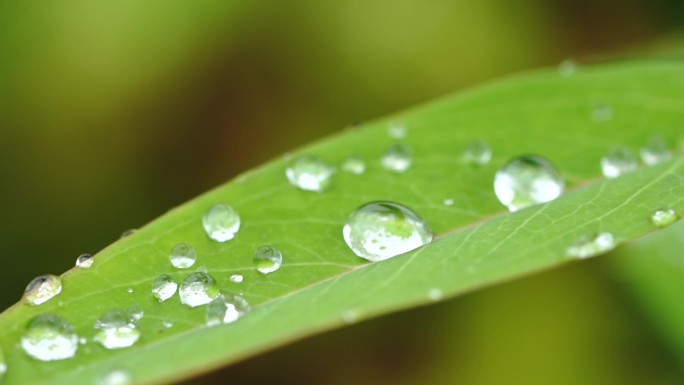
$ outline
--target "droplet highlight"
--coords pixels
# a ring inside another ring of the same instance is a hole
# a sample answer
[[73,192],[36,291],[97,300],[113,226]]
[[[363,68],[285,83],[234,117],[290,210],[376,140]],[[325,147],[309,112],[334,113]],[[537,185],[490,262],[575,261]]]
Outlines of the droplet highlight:
[[667,143],[663,137],[659,135],[653,135],[648,140],[646,144],[639,152],[642,160],[646,165],[650,166],[665,162],[671,159],[673,155]]
[[60,317],[50,314],[45,314],[36,317],[28,323],[25,332],[21,338],[21,345],[24,351],[30,356],[41,361],[51,361],[67,359],[73,357],[76,353],[78,346],[78,337],[71,325]]
[[651,221],[656,227],[661,228],[667,227],[675,222],[679,219],[677,214],[674,210],[670,208],[660,209],[654,212],[651,217]]
[[413,158],[410,148],[402,144],[393,144],[387,148],[381,159],[381,164],[383,168],[389,171],[397,173],[404,173],[412,166]]
[[263,246],[257,249],[253,257],[253,262],[255,267],[260,273],[264,274],[268,274],[277,271],[281,267],[283,259],[282,253],[276,248],[271,246]]
[[230,281],[234,283],[242,283],[244,279],[243,275],[239,274],[234,274],[229,277]]
[[328,189],[332,184],[335,169],[327,164],[319,158],[311,156],[301,156],[291,161],[285,172],[287,178],[291,185],[305,191],[322,192]]
[[153,280],[152,291],[153,296],[160,302],[164,302],[173,296],[177,292],[178,285],[175,281],[170,275],[166,274],[162,274]]
[[136,305],[132,305],[128,308],[128,312],[129,320],[133,323],[135,323],[141,320],[144,316],[144,311],[140,306]]
[[180,286],[179,293],[181,303],[190,307],[195,307],[207,304],[215,299],[219,296],[220,292],[219,286],[213,277],[207,273],[197,272],[190,275],[184,279]]
[[62,283],[61,278],[53,275],[42,275],[31,281],[26,288],[24,294],[24,300],[28,305],[37,306],[47,301],[61,293],[62,287]]
[[454,202],[454,200],[450,198],[448,198],[443,200],[443,205],[446,206],[453,206]]
[[373,262],[381,261],[411,251],[432,241],[433,234],[428,224],[409,208],[397,203],[396,202],[373,202],[363,205],[350,216],[343,228],[343,236],[346,243],[357,256]]
[[355,156],[351,156],[342,163],[341,168],[345,172],[356,175],[360,175],[364,173],[366,169],[366,165],[362,158]]
[[206,306],[206,326],[215,326],[217,325],[233,323],[249,312],[250,308],[249,304],[242,296],[229,294],[227,295],[221,295]]
[[7,364],[6,359],[4,353],[4,352],[1,347],[0,350],[0,383],[1,383],[7,371]]
[[585,236],[579,239],[577,242],[566,249],[566,255],[572,258],[580,259],[584,259],[596,256],[612,250],[618,245],[613,234],[608,232],[600,232],[590,236]]
[[128,385],[132,384],[132,379],[130,375],[127,371],[121,370],[114,370],[105,374],[99,381],[99,385]]
[[489,163],[492,157],[492,150],[490,146],[484,141],[480,140],[476,140],[468,144],[463,154],[463,159],[465,163],[473,165],[481,166]]
[[76,268],[87,269],[93,266],[94,259],[91,254],[81,254],[77,259],[75,264]]
[[562,194],[565,184],[564,180],[552,164],[545,159],[537,156],[529,155],[515,158],[498,170],[495,176],[494,185],[495,194],[498,200],[512,212],[537,204],[549,202],[557,198]]
[[209,209],[202,219],[204,229],[209,238],[217,242],[225,242],[234,238],[235,234],[239,231],[241,223],[238,213],[230,206],[223,204],[216,204]]
[[638,166],[638,162],[631,149],[624,147],[615,147],[606,155],[601,159],[600,163],[603,175],[609,178],[615,178],[620,176],[637,170]]
[[179,269],[185,269],[193,266],[197,258],[195,251],[190,245],[183,243],[174,246],[169,256],[169,260],[173,266]]
[[96,333],[93,340],[99,343],[105,348],[110,350],[124,348],[132,346],[140,337],[140,332],[136,324],[132,322],[129,316],[125,311],[118,309],[114,309],[104,314],[95,324]]

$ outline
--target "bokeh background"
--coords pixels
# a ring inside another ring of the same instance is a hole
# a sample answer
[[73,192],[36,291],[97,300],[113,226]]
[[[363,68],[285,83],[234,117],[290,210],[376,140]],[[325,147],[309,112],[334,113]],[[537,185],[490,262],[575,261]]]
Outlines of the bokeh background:
[[[274,156],[342,128],[508,74],[556,64],[567,57],[590,62],[654,54],[674,55],[671,45],[684,29],[684,3],[680,0],[499,0],[477,1],[439,0],[349,0],[111,1],[78,0],[58,2],[0,1],[0,299],[0,309],[18,300],[27,282],[38,274],[64,272],[82,252],[95,252],[117,239],[124,230],[139,227],[171,208]],[[592,261],[490,289],[427,308],[412,310],[319,336],[186,383],[192,383],[457,384],[682,384],[684,373],[670,350],[604,261]]]

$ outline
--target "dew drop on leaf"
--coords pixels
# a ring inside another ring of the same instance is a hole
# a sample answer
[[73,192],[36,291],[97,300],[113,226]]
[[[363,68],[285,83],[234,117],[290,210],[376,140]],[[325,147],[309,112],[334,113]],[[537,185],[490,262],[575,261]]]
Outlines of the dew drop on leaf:
[[220,293],[219,286],[213,277],[207,273],[199,272],[191,274],[184,279],[180,286],[179,293],[181,303],[190,307],[195,307],[207,304],[218,297]]
[[584,259],[602,254],[612,250],[618,245],[613,234],[608,232],[600,232],[593,235],[581,237],[578,241],[566,249],[566,256],[577,259]]
[[513,212],[532,205],[551,201],[559,197],[563,193],[565,181],[549,161],[538,156],[528,155],[513,159],[496,172],[494,183],[494,188],[496,196],[501,203]]
[[387,148],[381,159],[381,164],[383,168],[389,171],[397,173],[402,173],[406,171],[411,167],[413,161],[412,152],[408,146],[401,144],[393,144]]
[[21,345],[24,351],[30,356],[41,361],[50,361],[67,359],[74,356],[78,347],[78,337],[71,325],[60,317],[50,314],[45,314],[36,317],[29,322],[21,339]]
[[428,298],[433,301],[437,302],[443,299],[443,292],[441,289],[437,288],[433,288],[429,290],[428,294]]
[[169,256],[169,260],[173,266],[179,269],[183,269],[191,267],[195,263],[197,258],[195,251],[191,246],[187,244],[181,243],[174,246]]
[[327,164],[322,160],[316,157],[310,156],[300,156],[290,162],[285,172],[288,181],[294,186],[304,191],[323,192],[331,186],[335,169]]
[[613,117],[613,111],[612,107],[608,104],[602,103],[594,105],[591,116],[593,121],[599,123],[610,121]]
[[277,271],[281,267],[283,259],[282,253],[276,248],[271,246],[263,246],[257,249],[253,257],[253,262],[255,267],[260,273],[264,274],[268,274]]
[[229,277],[230,281],[234,283],[242,283],[244,279],[243,275],[239,274],[234,274]]
[[666,227],[672,224],[678,220],[678,216],[676,212],[670,208],[665,209],[660,209],[656,211],[652,214],[651,219],[652,223],[657,227],[662,228]]
[[53,275],[42,275],[31,281],[27,286],[24,293],[24,301],[32,306],[36,306],[42,304],[61,293],[62,287],[62,283],[61,278]]
[[128,308],[128,312],[129,320],[134,323],[140,321],[144,316],[144,312],[142,308],[140,306],[136,305],[132,305]]
[[366,169],[366,165],[364,161],[358,156],[350,156],[342,163],[341,168],[344,171],[351,174],[360,175],[364,173]]
[[638,162],[631,149],[624,147],[615,147],[607,154],[602,158],[600,162],[603,175],[609,178],[615,178],[630,172],[636,171],[638,167]]
[[492,157],[492,150],[490,146],[484,141],[480,140],[476,140],[468,144],[463,154],[463,159],[467,164],[476,165],[483,165],[488,164]]
[[431,230],[427,223],[414,212],[400,203],[384,202],[372,202],[364,205],[351,214],[343,228],[343,238],[352,251],[358,256],[373,262],[380,261],[411,251],[432,241],[433,235]]
[[4,352],[1,347],[0,350],[0,383],[1,383],[7,371],[7,365],[4,353]]
[[219,242],[225,242],[234,238],[235,234],[239,231],[241,222],[238,213],[230,206],[223,204],[216,204],[210,208],[202,218],[203,228],[210,239]]
[[454,202],[454,200],[450,198],[448,198],[443,200],[443,205],[446,206],[453,206]]
[[566,59],[561,62],[558,66],[558,72],[560,76],[565,77],[569,77],[576,73],[577,71],[577,64],[574,60],[570,59]]
[[154,279],[151,291],[153,295],[159,302],[163,302],[172,297],[176,292],[178,285],[175,281],[170,275],[166,274],[162,274]]
[[206,306],[206,315],[205,317],[207,326],[212,326],[232,323],[236,321],[241,317],[248,313],[250,309],[250,305],[242,296],[229,294],[227,295],[220,295]]
[[124,311],[119,309],[115,309],[107,312],[98,319],[94,326],[96,333],[93,340],[99,343],[106,349],[116,349],[125,348],[133,345],[140,337],[140,331],[135,323],[131,321],[130,316]]
[[132,379],[128,372],[120,369],[114,370],[109,372],[102,376],[100,380],[98,385],[128,385],[132,384]]
[[78,268],[87,269],[91,267],[93,265],[94,259],[91,254],[81,254],[77,259],[75,265]]
[[388,134],[389,137],[395,140],[399,140],[403,139],[407,136],[408,132],[408,128],[404,124],[396,122],[391,124],[390,124],[387,130]]
[[665,139],[659,135],[653,135],[648,140],[645,146],[639,150],[642,161],[647,165],[651,166],[670,160],[672,157],[672,153]]

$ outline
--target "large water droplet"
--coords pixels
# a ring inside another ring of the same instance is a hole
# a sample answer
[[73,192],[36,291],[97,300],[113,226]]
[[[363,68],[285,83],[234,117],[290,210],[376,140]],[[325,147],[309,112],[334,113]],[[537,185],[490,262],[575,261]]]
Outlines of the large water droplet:
[[392,139],[399,140],[403,139],[407,136],[408,132],[407,128],[404,124],[395,122],[395,123],[390,124],[388,128],[388,134]]
[[678,216],[676,212],[670,208],[665,209],[660,209],[654,212],[651,218],[652,223],[656,226],[660,228],[666,227],[672,224],[678,220]]
[[278,270],[282,264],[283,257],[281,252],[277,248],[270,246],[263,246],[257,249],[253,257],[253,261],[256,269],[262,274],[266,274],[274,272]]
[[25,332],[21,339],[21,345],[24,351],[30,356],[41,361],[50,361],[67,359],[74,356],[78,347],[78,337],[69,323],[55,315],[49,314],[44,314],[32,319],[28,324]]
[[203,226],[208,236],[213,240],[219,242],[225,242],[234,238],[235,234],[239,231],[241,222],[238,213],[230,206],[223,204],[217,204],[212,206],[202,218]]
[[79,268],[86,269],[90,268],[93,265],[94,259],[91,254],[83,254],[78,257],[76,261],[75,266]]
[[172,250],[169,256],[170,261],[173,266],[180,269],[190,268],[195,262],[197,258],[195,251],[191,246],[187,244],[182,243],[176,245]]
[[242,283],[244,279],[243,275],[239,274],[234,274],[230,276],[230,281],[234,283]]
[[7,371],[7,365],[3,350],[0,347],[0,383],[1,383],[4,376]]
[[306,191],[322,192],[331,186],[335,169],[327,164],[319,158],[311,156],[300,156],[292,161],[286,169],[286,176],[289,182],[294,186]]
[[658,135],[653,135],[648,140],[645,146],[640,149],[640,155],[643,161],[647,165],[653,165],[667,161],[672,158],[672,153],[667,143],[664,138]]
[[364,161],[360,157],[356,156],[351,156],[345,160],[342,165],[341,169],[346,172],[357,175],[360,175],[364,173],[366,169],[366,165]]
[[229,295],[221,295],[206,306],[206,326],[213,326],[221,324],[226,324],[234,322],[250,311],[250,306],[244,298],[238,295],[227,294]]
[[128,372],[123,370],[113,370],[104,375],[99,381],[99,385],[127,385],[132,384],[132,379]]
[[615,147],[605,156],[601,160],[602,173],[609,178],[615,178],[627,173],[635,171],[638,167],[638,163],[632,151],[626,147]]
[[402,144],[393,144],[387,148],[381,159],[381,166],[387,170],[398,173],[402,173],[406,171],[411,167],[413,159],[410,148]]
[[466,163],[476,165],[485,165],[491,160],[492,156],[492,150],[490,146],[485,142],[481,140],[477,140],[472,142],[468,144],[463,154],[463,158]]
[[599,103],[594,106],[592,112],[592,117],[593,121],[600,123],[610,121],[613,117],[613,110],[611,106],[607,104],[603,103]]
[[93,339],[107,349],[116,349],[129,347],[135,343],[140,338],[140,332],[134,322],[131,322],[129,315],[124,310],[115,309],[106,313],[96,322],[94,327],[97,331]]
[[182,304],[190,307],[194,307],[206,304],[217,298],[220,293],[219,287],[214,278],[208,274],[201,272],[196,272],[185,278],[181,284],[179,294]]
[[346,243],[357,256],[374,262],[384,260],[412,250],[431,242],[433,234],[426,222],[410,209],[397,203],[387,202],[372,202],[362,206],[352,214],[343,228],[343,236]]
[[564,189],[564,180],[551,163],[541,157],[528,155],[519,157],[512,160],[496,172],[494,183],[495,193],[499,201],[511,211],[516,211],[532,205],[552,201],[561,195]]
[[579,239],[577,242],[566,249],[566,255],[572,258],[584,259],[598,255],[609,251],[615,248],[617,244],[614,235],[608,232],[600,232],[590,236],[585,236]]
[[62,289],[62,283],[61,278],[53,275],[42,275],[31,281],[26,288],[24,294],[24,298],[25,302],[33,306],[39,305],[49,300],[59,294]]
[[170,275],[166,274],[162,274],[155,279],[152,286],[152,294],[159,302],[163,302],[172,297],[175,293],[177,289],[178,285],[175,281]]

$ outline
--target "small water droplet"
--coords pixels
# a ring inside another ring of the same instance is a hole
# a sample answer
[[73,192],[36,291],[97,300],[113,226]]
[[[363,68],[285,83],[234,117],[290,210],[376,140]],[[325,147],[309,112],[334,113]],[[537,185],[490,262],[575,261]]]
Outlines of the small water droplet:
[[243,275],[239,274],[234,274],[230,276],[230,281],[234,283],[242,283],[244,278]]
[[74,356],[78,347],[78,337],[71,325],[60,317],[50,314],[44,314],[34,318],[28,323],[24,334],[21,339],[21,345],[24,351],[30,356],[41,361],[50,361],[67,359]]
[[194,307],[204,305],[219,297],[220,291],[218,285],[213,277],[207,273],[197,272],[186,277],[180,285],[179,295],[182,304],[190,307]]
[[127,289],[127,293],[131,294],[134,293],[134,289],[130,287]]
[[155,279],[152,286],[152,294],[159,302],[163,302],[172,297],[175,293],[177,289],[178,285],[175,281],[170,275],[166,274],[162,274]]
[[598,123],[610,121],[613,117],[613,110],[611,106],[607,104],[603,103],[599,103],[594,106],[592,110],[592,120]]
[[195,251],[191,246],[187,244],[181,243],[174,246],[169,256],[170,261],[173,266],[180,269],[190,268],[195,263],[197,258]]
[[414,212],[401,204],[390,202],[372,202],[362,206],[353,213],[343,227],[343,238],[352,251],[358,256],[373,262],[380,261],[405,253],[431,242],[433,235],[428,225]]
[[464,161],[469,164],[476,165],[483,165],[488,164],[492,157],[492,150],[490,146],[485,142],[481,140],[477,140],[468,144],[464,152],[463,157]]
[[590,236],[585,236],[579,239],[577,242],[566,249],[566,255],[572,258],[584,259],[608,252],[616,247],[617,243],[613,234],[608,232],[600,232]]
[[432,288],[434,289],[430,289],[428,293],[428,298],[433,301],[439,301],[443,299],[443,292],[441,289],[437,288]]
[[401,123],[395,122],[391,124],[390,124],[387,130],[388,130],[388,134],[390,138],[397,140],[399,140],[403,139],[407,136],[408,132],[407,126]]
[[87,339],[85,337],[81,337],[78,339],[78,343],[81,345],[85,345],[87,343]]
[[225,242],[234,238],[235,234],[239,231],[241,222],[238,213],[230,206],[223,204],[216,204],[209,209],[202,219],[204,229],[210,239],[219,242]]
[[128,372],[118,369],[120,370],[114,370],[109,372],[102,377],[99,382],[99,385],[128,385],[132,384],[132,380]]
[[169,329],[173,327],[174,325],[174,323],[173,322],[168,320],[164,320],[162,324],[162,325],[165,329]]
[[344,323],[348,324],[352,324],[358,321],[359,317],[359,313],[357,311],[353,310],[345,310],[342,315],[342,319]]
[[444,199],[443,202],[444,206],[453,206],[454,202],[454,200],[450,198],[446,198],[448,199]]
[[672,224],[678,220],[678,216],[676,212],[670,208],[665,209],[660,209],[654,212],[651,218],[652,223],[656,226],[660,228],[666,227]]
[[645,146],[639,150],[641,158],[645,164],[651,166],[670,160],[672,157],[672,153],[667,143],[664,138],[658,135],[653,135],[648,140]]
[[615,178],[630,172],[636,171],[638,167],[638,163],[631,149],[624,147],[615,147],[605,156],[600,161],[602,172],[607,178]]
[[329,188],[332,184],[335,169],[327,164],[319,158],[311,156],[300,156],[290,162],[285,172],[288,180],[293,186],[305,191],[322,192]]
[[413,160],[410,148],[402,144],[393,144],[387,148],[381,159],[381,165],[386,170],[398,173],[402,173],[406,171],[411,167]]
[[125,348],[133,345],[140,338],[140,332],[135,323],[131,321],[127,313],[123,310],[115,309],[106,313],[96,322],[94,327],[97,331],[93,339],[107,349],[114,349]]
[[26,288],[24,294],[24,301],[30,305],[35,306],[42,304],[61,293],[62,287],[62,283],[61,278],[53,275],[42,275],[31,281]]
[[281,252],[277,248],[270,246],[263,246],[257,249],[253,257],[253,261],[256,269],[263,274],[268,274],[277,271],[281,267],[283,258]]
[[6,359],[4,353],[4,352],[1,347],[0,350],[0,383],[1,383],[7,371],[7,366]]
[[558,69],[559,74],[563,77],[568,77],[576,73],[577,69],[577,64],[574,60],[570,59],[565,59],[567,60],[564,60],[559,64]]
[[129,320],[133,323],[135,323],[141,320],[144,316],[144,311],[140,306],[136,305],[132,305],[128,308],[128,312]]
[[515,158],[496,172],[494,183],[495,194],[498,200],[512,212],[519,210],[532,205],[552,201],[561,195],[564,189],[564,180],[550,162],[543,158],[536,156],[529,155]]
[[238,295],[228,294],[230,295],[221,295],[206,306],[206,326],[213,326],[223,324],[228,324],[236,321],[250,311],[250,306],[244,298]]
[[86,269],[90,268],[93,265],[94,259],[91,254],[83,254],[78,257],[76,261],[75,266],[79,268]]
[[128,229],[122,233],[121,238],[125,238],[130,236],[137,232],[137,229]]
[[366,165],[364,161],[360,157],[356,156],[351,156],[345,160],[342,165],[341,169],[346,172],[357,175],[360,175],[364,173],[366,169]]

